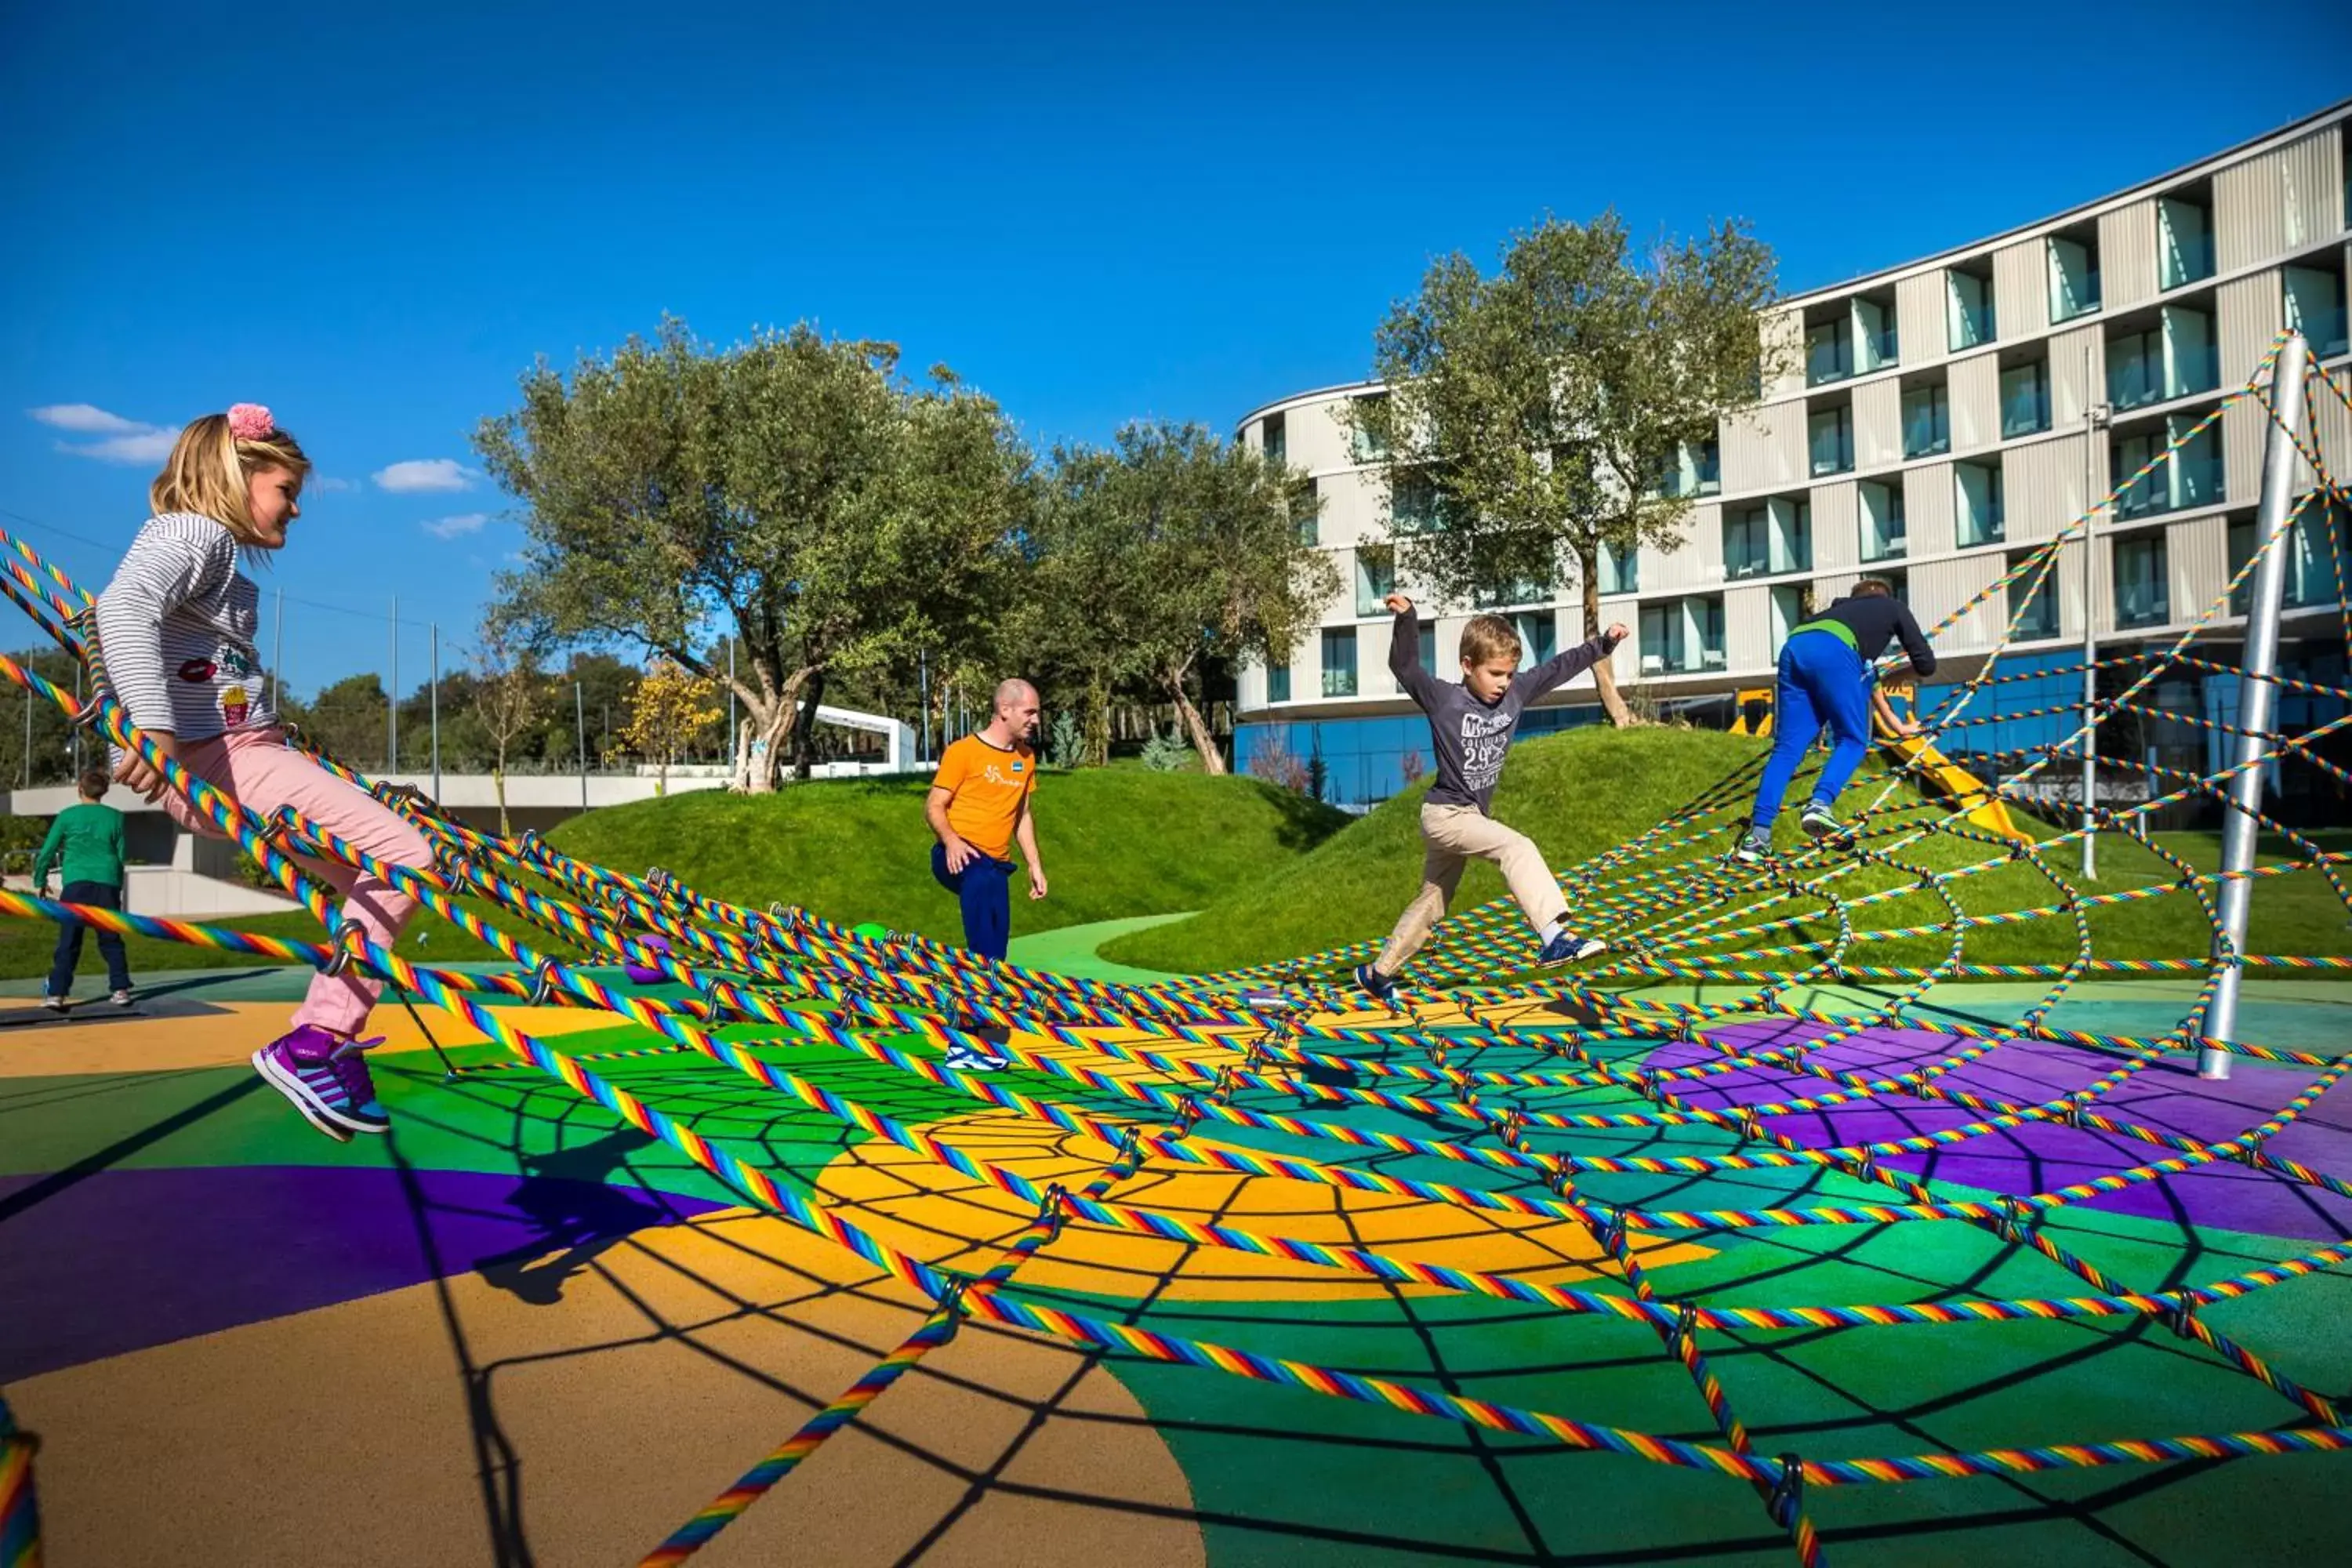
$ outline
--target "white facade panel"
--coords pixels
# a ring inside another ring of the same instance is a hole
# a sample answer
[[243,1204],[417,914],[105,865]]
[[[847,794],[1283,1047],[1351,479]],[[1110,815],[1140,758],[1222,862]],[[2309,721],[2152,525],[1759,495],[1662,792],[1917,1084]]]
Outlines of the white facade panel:
[[1727,667],[1733,671],[1758,670],[1772,662],[1770,588],[1762,584],[1729,588],[1724,596]]
[[2043,240],[2038,237],[2006,246],[1992,253],[1997,339],[2006,343],[2044,332],[2050,324],[2046,251]]
[[2104,327],[2096,322],[2053,335],[2048,341],[2048,366],[2052,388],[2052,416],[2054,428],[2081,424],[2090,405],[2106,402]]
[[1638,586],[1643,594],[1677,592],[1718,585],[1723,582],[1722,506],[1711,502],[1693,507],[1679,546],[1670,551],[1648,543],[1641,547]]
[[1967,452],[1995,444],[2000,439],[2000,365],[1997,353],[1979,353],[1953,362],[1948,372],[1952,447],[1955,452]]
[[2101,215],[2098,227],[2103,310],[2112,312],[2155,298],[2158,290],[2157,205],[2151,197]]
[[2000,595],[1972,609],[1954,626],[1938,632],[1933,629],[2000,575],[2003,559],[1996,552],[1930,562],[1913,567],[1908,574],[1907,598],[1916,618],[1930,633],[1938,654],[1980,651],[1994,646],[2006,626],[2006,610]]
[[2267,352],[2284,323],[2280,274],[2275,268],[2264,270],[2221,284],[2216,292],[2216,338],[2221,386],[2230,388],[2244,384]]
[[1789,309],[1766,312],[1760,324],[1759,336],[1767,367],[1774,373],[1764,377],[1763,394],[1768,400],[1801,394],[1804,384],[1803,347],[1804,329],[1801,310]]
[[1929,364],[1947,356],[1950,339],[1947,303],[1947,286],[1943,270],[1938,268],[1899,280],[1895,290],[1900,363],[1906,367]]
[[1901,387],[1895,378],[1887,377],[1855,387],[1852,397],[1856,465],[1866,469],[1894,463],[1901,460]]
[[1856,483],[1849,479],[1814,486],[1811,492],[1811,552],[1814,567],[1824,569],[1856,565],[1860,557],[1860,525]]
[[2078,434],[2011,447],[2002,453],[2007,540],[2014,543],[2052,538],[2073,524],[2085,510],[2084,437]]
[[1952,465],[1948,462],[1936,462],[1911,468],[1899,476],[1904,488],[1909,555],[1935,555],[1956,548],[1956,527]]
[[2212,608],[2215,621],[2228,615],[2227,605],[2219,605],[2228,580],[2227,519],[2220,513],[2173,522],[2167,529],[2167,562],[2172,620],[2193,623]]
[[2345,225],[2341,129],[2330,124],[2294,142],[2215,173],[2214,220],[2217,268],[2224,275],[2344,230]]
[[1801,399],[1758,407],[1725,424],[1720,443],[1720,468],[1725,489],[1732,494],[1766,489],[1797,483],[1805,472],[1806,410]]

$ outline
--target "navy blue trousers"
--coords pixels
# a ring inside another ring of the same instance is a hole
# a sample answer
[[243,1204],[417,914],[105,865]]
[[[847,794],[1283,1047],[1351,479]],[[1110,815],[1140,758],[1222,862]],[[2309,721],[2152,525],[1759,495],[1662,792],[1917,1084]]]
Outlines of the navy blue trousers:
[[933,844],[931,866],[936,881],[959,897],[967,950],[999,961],[1006,957],[1010,930],[1010,882],[1015,864],[980,853],[958,874],[948,869],[945,846]]

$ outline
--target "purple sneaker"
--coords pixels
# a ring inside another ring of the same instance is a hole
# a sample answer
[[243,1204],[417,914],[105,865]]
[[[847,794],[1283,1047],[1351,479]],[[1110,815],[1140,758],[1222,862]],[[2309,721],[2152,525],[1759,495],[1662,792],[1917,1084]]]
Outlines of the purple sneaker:
[[251,1059],[263,1079],[289,1099],[317,1129],[341,1142],[357,1133],[381,1134],[388,1131],[389,1120],[377,1100],[372,1076],[362,1053],[382,1043],[382,1038],[341,1041],[324,1029],[305,1024],[256,1052]]

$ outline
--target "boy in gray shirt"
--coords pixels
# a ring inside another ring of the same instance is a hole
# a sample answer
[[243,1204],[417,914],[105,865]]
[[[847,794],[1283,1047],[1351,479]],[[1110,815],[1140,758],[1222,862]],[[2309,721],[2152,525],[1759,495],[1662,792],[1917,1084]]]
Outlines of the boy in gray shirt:
[[1493,820],[1487,812],[1519,715],[1527,705],[1605,658],[1628,634],[1622,624],[1528,670],[1517,670],[1522,644],[1507,620],[1489,615],[1473,617],[1461,638],[1462,683],[1440,682],[1422,666],[1413,603],[1393,593],[1383,603],[1396,616],[1391,641],[1391,672],[1429,717],[1436,777],[1420,813],[1425,848],[1423,887],[1397,923],[1377,960],[1356,970],[1359,985],[1380,1001],[1391,999],[1397,976],[1443,917],[1470,858],[1496,862],[1514,898],[1543,942],[1534,960],[1538,967],[1566,963],[1602,951],[1604,944],[1566,930],[1567,903],[1538,849],[1525,836]]

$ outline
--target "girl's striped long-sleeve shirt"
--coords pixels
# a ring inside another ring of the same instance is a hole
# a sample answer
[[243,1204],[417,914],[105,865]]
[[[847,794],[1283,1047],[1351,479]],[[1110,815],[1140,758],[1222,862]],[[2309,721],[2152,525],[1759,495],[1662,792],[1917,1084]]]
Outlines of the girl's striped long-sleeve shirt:
[[152,518],[140,531],[97,604],[96,618],[103,675],[138,728],[169,731],[183,742],[211,739],[233,731],[272,726],[277,722],[263,693],[255,640],[258,626],[258,589],[238,568],[238,542],[221,522],[194,513],[169,513]]

